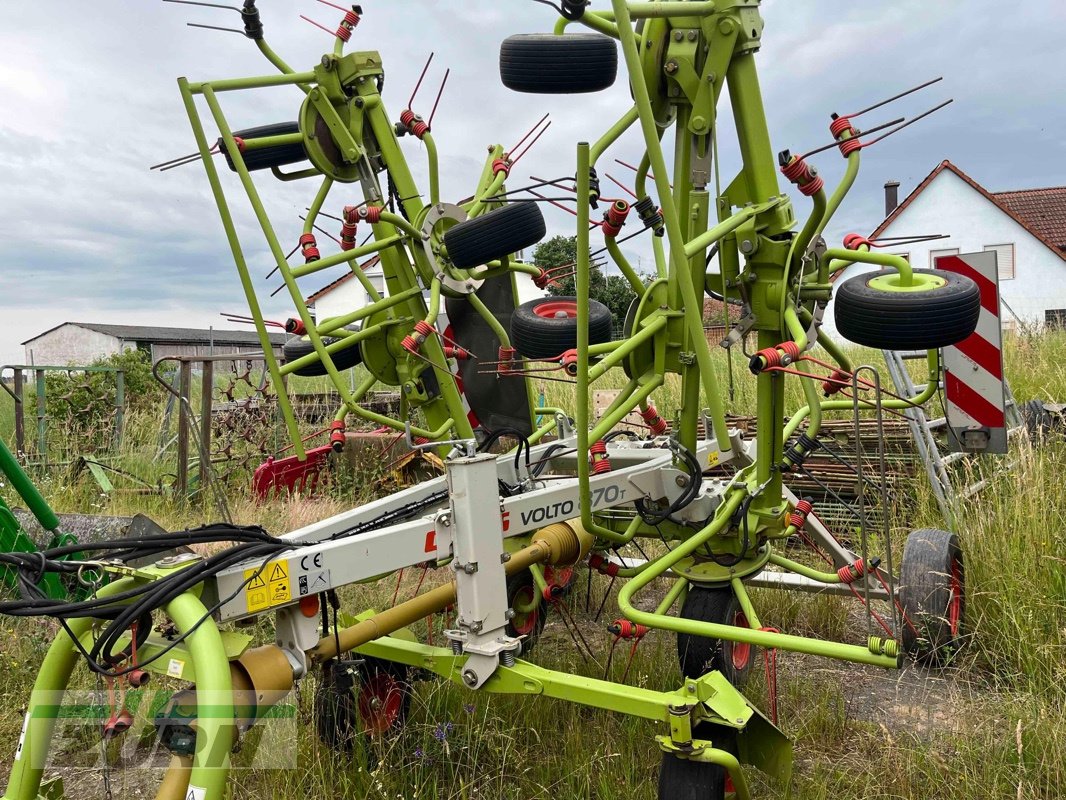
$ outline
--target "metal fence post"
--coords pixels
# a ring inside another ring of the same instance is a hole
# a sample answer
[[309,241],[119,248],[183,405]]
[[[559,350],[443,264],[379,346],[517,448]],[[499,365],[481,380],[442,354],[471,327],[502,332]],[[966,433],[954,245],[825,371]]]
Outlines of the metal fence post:
[[189,401],[191,390],[191,379],[192,363],[183,359],[180,363],[180,377],[178,407],[177,468],[177,472],[175,484],[176,493],[181,496],[186,496],[188,492],[189,442],[190,425],[189,412],[190,408]]
[[124,426],[124,414],[125,394],[124,371],[120,370],[115,373],[115,407],[116,411],[114,435],[114,449],[116,453],[121,449]]
[[201,362],[202,369],[200,439],[200,456],[199,469],[200,489],[201,493],[205,493],[210,479],[210,459],[211,449],[214,367],[214,360],[206,359]]
[[13,386],[15,406],[14,413],[15,435],[15,456],[21,462],[25,462],[25,451],[26,447],[25,438],[24,413],[24,375],[22,369],[15,367],[13,371]]
[[47,465],[48,461],[47,446],[46,413],[46,387],[45,372],[41,370],[35,370],[38,441],[37,446],[39,459],[42,465]]

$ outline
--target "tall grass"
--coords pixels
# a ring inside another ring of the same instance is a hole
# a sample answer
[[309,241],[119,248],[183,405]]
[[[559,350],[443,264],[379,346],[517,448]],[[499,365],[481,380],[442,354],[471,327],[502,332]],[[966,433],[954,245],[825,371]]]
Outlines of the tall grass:
[[[784,654],[779,656],[781,725],[796,741],[796,774],[789,790],[756,777],[756,796],[856,800],[871,798],[970,800],[974,798],[1060,798],[1066,795],[1066,512],[1066,445],[1059,441],[1019,445],[1010,458],[991,461],[992,484],[961,509],[956,523],[966,554],[968,644],[954,664],[943,672],[913,667],[900,674]],[[311,727],[313,676],[300,687],[296,770],[242,769],[232,783],[234,800],[346,797],[395,798],[654,798],[659,751],[652,740],[653,726],[635,719],[552,700],[475,694],[435,680],[416,681],[408,725],[397,737],[372,740],[366,753],[335,754],[318,742]],[[1050,334],[1041,339],[1017,338],[1006,343],[1007,372],[1018,399],[1066,400],[1066,334]],[[532,659],[548,667],[601,678],[611,639],[603,624],[618,614],[611,601],[599,622],[585,614],[585,580],[581,572],[569,604],[599,664],[580,658],[559,615],[553,615]],[[47,622],[0,620],[0,665],[10,677],[0,688],[0,703],[20,709],[54,627]],[[854,604],[844,599],[759,594],[755,602],[767,604],[766,623],[819,636],[854,637]],[[57,479],[45,485],[47,495],[63,510],[107,510],[118,515],[143,510],[174,529],[208,520],[211,513],[161,497],[145,498],[121,493],[109,499]],[[271,531],[282,532],[331,515],[358,501],[330,497],[255,504],[237,490],[230,502],[236,522],[266,522]],[[679,679],[672,635],[654,631],[637,648],[627,681],[655,688],[673,687]],[[397,586],[394,577],[373,585],[348,587],[341,593],[346,608],[387,606]],[[927,489],[892,528],[897,544],[910,528],[943,525]],[[750,413],[752,380],[737,358],[731,412]],[[0,752],[12,750],[22,723],[17,714],[0,715]],[[672,377],[656,399],[662,412],[672,415],[680,401],[679,383]],[[130,421],[130,458],[151,434],[151,421]],[[544,388],[548,404],[571,408],[569,389],[550,383]],[[747,694],[765,708],[767,682],[759,669]],[[397,593],[402,600],[415,592],[421,569],[407,571]],[[591,584],[593,610],[610,584],[598,574]],[[68,784],[68,797],[95,797],[95,782],[76,788]],[[620,678],[628,652],[624,646],[616,654],[611,676]],[[264,622],[252,630],[261,641],[273,636]],[[603,388],[622,386],[622,377],[610,374]],[[445,572],[427,575],[425,586],[448,578]],[[790,409],[800,405],[798,390],[789,390]],[[236,755],[238,766],[250,763],[251,751]],[[661,596],[666,584],[655,583],[647,595]],[[720,385],[728,387],[728,371],[720,364]]]

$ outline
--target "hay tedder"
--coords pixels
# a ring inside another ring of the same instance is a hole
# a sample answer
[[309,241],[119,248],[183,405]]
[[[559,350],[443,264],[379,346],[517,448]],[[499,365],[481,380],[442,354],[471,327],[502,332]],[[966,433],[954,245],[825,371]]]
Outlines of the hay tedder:
[[[324,738],[359,728],[358,711],[401,716],[412,667],[478,692],[540,695],[647,719],[658,726],[661,798],[751,796],[746,763],[785,783],[791,771],[791,741],[739,691],[757,647],[893,668],[907,655],[939,662],[959,644],[963,610],[963,561],[957,539],[946,531],[915,530],[894,565],[887,521],[875,537],[863,523],[849,550],[786,485],[814,448],[824,412],[875,416],[930,400],[939,384],[938,350],[973,333],[980,308],[979,289],[965,277],[916,268],[857,235],[829,248],[821,235],[856,178],[863,149],[910,123],[903,119],[861,132],[853,115],[832,115],[829,146],[846,159],[846,172],[830,196],[808,156],[772,153],[755,65],[764,27],[757,0],[613,0],[605,11],[562,0],[553,33],[513,35],[500,46],[500,77],[512,91],[549,94],[600,91],[615,82],[620,51],[633,102],[599,138],[557,155],[571,167],[566,177],[508,189],[509,174],[522,150],[493,144],[469,199],[443,199],[431,123],[409,106],[391,117],[381,93],[386,69],[378,51],[344,52],[363,14],[358,6],[342,9],[333,49],[308,69],[296,72],[267,44],[255,0],[240,7],[244,33],[276,69],[267,76],[178,83],[206,171],[274,383],[294,374],[326,374],[342,399],[332,433],[342,443],[346,421],[360,419],[406,434],[412,446],[433,449],[446,463],[446,475],[278,537],[257,528],[223,525],[107,543],[3,558],[18,574],[23,598],[2,604],[8,614],[52,616],[63,624],[35,683],[5,800],[37,798],[61,695],[80,660],[109,682],[135,683],[151,670],[192,682],[181,708],[161,715],[160,736],[173,755],[159,798],[223,798],[233,746],[301,677],[318,672]],[[619,578],[617,636],[636,639],[653,629],[677,634],[681,684],[675,688],[649,689],[541,667],[527,659],[549,602],[575,564]],[[868,606],[866,635],[860,643],[826,641],[766,627],[748,591],[751,586],[854,594]],[[235,173],[294,305],[288,362],[275,360],[225,188],[225,168]],[[571,189],[577,236],[576,295],[517,303],[516,275],[546,286],[554,275],[515,256],[546,235],[537,188]],[[836,328],[851,341],[878,348],[929,351],[927,388],[911,401],[882,392],[876,372],[856,366],[819,328],[835,274],[855,261],[881,268],[835,287]],[[750,439],[729,426],[701,311],[708,295],[743,311],[721,348],[743,350],[757,393],[757,433]],[[444,584],[384,610],[363,610],[344,626],[326,612],[338,589],[426,564],[450,571]],[[348,268],[372,299],[366,306],[327,320],[311,316],[299,280],[332,267]],[[274,87],[293,92],[295,121],[234,130],[222,106],[228,93]],[[636,295],[619,339],[590,295],[590,247],[604,249]],[[302,229],[290,238],[279,234],[259,195],[262,176],[317,182]],[[601,196],[599,162],[631,128],[644,144],[630,202]],[[727,86],[742,166],[733,177],[719,175],[719,96]],[[572,408],[537,408],[531,381],[547,372],[575,379]],[[618,246],[625,226],[649,238],[656,262],[652,280],[639,276]],[[86,600],[50,599],[37,588],[42,575],[55,573],[93,586]],[[589,418],[590,387],[610,372],[625,374],[623,390],[598,419]],[[261,616],[272,617],[277,641],[257,648],[223,626]],[[399,388],[403,407],[395,418],[360,405],[377,382]],[[408,626],[447,611],[453,615],[444,646],[419,640]],[[415,184],[400,138],[420,139],[428,164],[428,195]],[[668,380],[680,386],[680,409],[671,422],[653,404]],[[782,554],[786,543],[807,542],[831,563],[820,568]],[[172,552],[176,546],[225,541],[230,546],[207,557]],[[375,289],[358,260],[378,256],[388,291]],[[807,403],[787,416],[785,385],[796,380]],[[620,423],[636,411],[647,425],[642,435],[620,435]],[[301,436],[283,390],[278,395],[298,454]],[[805,198],[801,220],[779,182],[781,175]],[[385,692],[376,705],[350,702],[365,692]],[[648,554],[639,560],[620,553],[642,540]],[[504,455],[489,450],[502,439],[516,446]],[[353,382],[346,371],[360,363],[366,376]]]

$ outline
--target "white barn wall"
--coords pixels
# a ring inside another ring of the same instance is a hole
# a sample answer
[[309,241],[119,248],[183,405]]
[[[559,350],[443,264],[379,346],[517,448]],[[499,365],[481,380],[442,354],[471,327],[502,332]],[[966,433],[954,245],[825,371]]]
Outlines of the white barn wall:
[[44,366],[86,365],[98,358],[112,355],[134,347],[129,342],[125,347],[119,338],[70,323],[66,323],[53,330],[46,333],[25,345],[25,364],[34,364]]
[[[1001,298],[1023,324],[1042,326],[1046,309],[1066,309],[1066,263],[1002,210],[983,196],[949,169],[944,169],[933,180],[880,235],[885,236],[908,236],[937,233],[950,234],[949,238],[903,246],[897,250],[885,249],[880,252],[909,253],[911,264],[917,268],[930,268],[929,251],[956,248],[962,253],[982,251],[986,245],[1013,243],[1015,247],[1015,278],[1000,281]],[[874,269],[857,263],[846,269],[837,282]],[[833,301],[826,310],[824,330],[831,336],[838,338],[833,323]],[[1012,318],[1008,308],[1002,308],[1002,317],[1006,321]]]

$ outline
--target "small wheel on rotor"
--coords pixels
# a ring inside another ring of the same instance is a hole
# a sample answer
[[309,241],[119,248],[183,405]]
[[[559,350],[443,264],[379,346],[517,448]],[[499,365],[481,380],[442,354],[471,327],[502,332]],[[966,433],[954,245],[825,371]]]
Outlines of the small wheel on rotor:
[[501,43],[499,65],[501,79],[505,86],[517,92],[549,94],[565,94],[595,92],[613,86],[617,73],[618,59],[617,46],[613,38],[597,33],[583,33],[562,35],[534,33],[512,35]]
[[[658,783],[658,800],[724,800],[728,792],[733,792],[733,785],[728,773],[723,767],[716,764],[680,758],[668,752],[663,752]],[[718,748],[735,755],[737,751],[736,730],[703,722],[693,730],[693,736],[697,739],[709,740]]]
[[508,577],[506,585],[508,607],[514,611],[514,617],[507,623],[506,630],[508,636],[522,639],[522,655],[529,653],[537,642],[545,625],[547,608],[533,579],[532,574],[528,568]]
[[[690,678],[698,677],[710,671],[719,671],[736,687],[741,688],[746,684],[756,659],[757,647],[744,643],[679,633],[677,639],[679,666],[683,676]],[[732,588],[703,588],[691,585],[680,613],[681,618],[746,628],[750,627]]]
[[331,660],[324,663],[314,697],[315,727],[320,740],[334,751],[351,754],[357,742],[366,737],[380,737],[399,731],[405,723],[411,700],[411,687],[407,667],[391,662],[367,657],[360,663]]
[[833,304],[836,327],[843,337],[854,343],[880,349],[897,350],[921,350],[936,349],[961,342],[974,332],[980,315],[981,293],[976,283],[968,277],[941,270],[913,269],[913,285],[903,286],[900,275],[895,269],[886,269],[873,273],[855,276],[841,283],[834,295]]
[[[283,345],[283,354],[286,362],[292,362],[299,358],[317,353],[309,337],[305,335],[290,337]],[[359,342],[354,342],[350,345],[330,354],[335,367],[339,371],[344,371],[358,365],[362,360]],[[314,377],[326,375],[327,371],[321,360],[316,360],[311,363],[295,370],[292,374],[303,377]],[[321,336],[324,347],[340,341],[340,337]],[[356,327],[348,330],[358,330]]]
[[476,267],[512,254],[538,243],[546,233],[545,221],[539,208],[534,202],[524,201],[510,203],[483,215],[455,224],[445,232],[443,238],[448,258],[455,267],[462,269]]
[[899,575],[898,597],[904,616],[901,633],[904,650],[919,662],[942,665],[950,661],[961,645],[965,608],[965,577],[963,556],[956,534],[936,529],[920,529],[910,533],[905,544]]
[[[577,346],[578,305],[576,297],[564,296],[548,296],[523,303],[516,308],[512,316],[510,333],[513,347],[524,357],[532,359],[554,359]],[[611,341],[613,322],[612,313],[604,304],[590,299],[588,308],[589,320],[589,344],[600,344]]]

